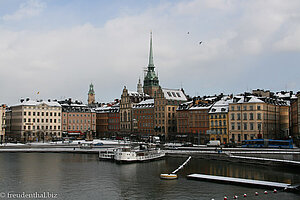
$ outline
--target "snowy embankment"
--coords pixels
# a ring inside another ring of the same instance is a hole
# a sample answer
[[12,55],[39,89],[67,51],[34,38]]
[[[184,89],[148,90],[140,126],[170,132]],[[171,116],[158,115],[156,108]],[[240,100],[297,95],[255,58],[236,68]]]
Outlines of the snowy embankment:
[[116,140],[106,140],[94,139],[93,141],[77,140],[71,141],[67,141],[61,142],[63,141],[51,142],[33,142],[24,144],[22,143],[6,143],[0,144],[0,147],[11,147],[16,146],[20,147],[29,145],[30,146],[41,146],[58,145],[63,145],[61,146],[67,145],[65,146],[74,145],[79,145],[83,143],[93,144],[95,145],[99,144],[108,145],[113,145],[124,144],[124,141]]

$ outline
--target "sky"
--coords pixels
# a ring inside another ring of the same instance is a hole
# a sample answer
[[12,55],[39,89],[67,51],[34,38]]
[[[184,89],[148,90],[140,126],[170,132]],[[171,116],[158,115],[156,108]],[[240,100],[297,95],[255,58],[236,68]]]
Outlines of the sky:
[[160,84],[163,88],[176,89],[183,87],[186,93],[191,96],[199,96],[219,94],[236,94],[255,89],[264,89],[274,91],[290,90],[296,92],[300,90],[300,0],[184,0],[109,0],[0,0],[0,104],[12,105],[22,98],[41,99],[60,99],[71,98],[86,102],[90,83],[94,84],[97,102],[108,102],[120,97],[124,86],[134,92],[139,78],[143,79],[143,69],[148,66],[150,34],[153,31],[153,52],[155,69],[159,77]]

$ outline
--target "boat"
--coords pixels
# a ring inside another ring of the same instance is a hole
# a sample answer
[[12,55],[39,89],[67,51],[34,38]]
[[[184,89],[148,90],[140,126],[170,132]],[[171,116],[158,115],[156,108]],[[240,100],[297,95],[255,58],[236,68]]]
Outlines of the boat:
[[99,151],[99,159],[102,160],[111,160],[113,161],[114,159],[116,148],[110,148],[108,149]]
[[124,146],[116,149],[114,156],[115,161],[120,163],[125,162],[137,162],[150,161],[156,159],[162,158],[165,156],[165,152],[159,148],[155,147],[151,147],[150,145],[140,145],[140,147]]

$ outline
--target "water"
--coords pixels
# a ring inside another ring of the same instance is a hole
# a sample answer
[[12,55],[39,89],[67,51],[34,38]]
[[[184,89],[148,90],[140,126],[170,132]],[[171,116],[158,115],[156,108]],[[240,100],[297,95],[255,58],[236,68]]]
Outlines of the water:
[[[263,194],[264,189],[251,188],[199,181],[185,179],[187,174],[198,173],[245,178],[253,178],[261,180],[273,181],[289,183],[300,183],[300,172],[296,170],[283,168],[274,168],[257,165],[250,165],[216,161],[212,161],[197,159],[192,159],[178,174],[180,179],[174,180],[161,180],[158,176],[162,173],[169,173],[175,169],[184,162],[186,158],[167,158],[163,160],[145,163],[137,163],[121,165],[111,162],[97,160],[97,155],[79,154],[47,153],[0,153],[0,196],[3,191],[7,197],[7,193],[22,193],[47,192],[57,194],[57,199],[75,200],[88,199],[171,199],[216,199],[222,199],[226,194],[231,200],[234,195],[242,196],[246,192],[248,196],[247,199],[266,199],[279,200],[300,199],[300,195],[292,193],[282,192],[275,194],[270,191],[268,195]],[[255,191],[259,192],[260,196],[254,196]]]

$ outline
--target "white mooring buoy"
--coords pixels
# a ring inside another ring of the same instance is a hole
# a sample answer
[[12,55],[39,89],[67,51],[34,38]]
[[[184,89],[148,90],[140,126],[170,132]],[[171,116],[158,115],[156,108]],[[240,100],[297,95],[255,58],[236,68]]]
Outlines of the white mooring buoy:
[[160,178],[163,179],[171,180],[176,179],[178,178],[177,174],[176,174],[179,170],[183,168],[184,166],[185,165],[190,161],[191,157],[190,155],[189,158],[181,165],[175,170],[171,173],[169,174],[160,174]]

